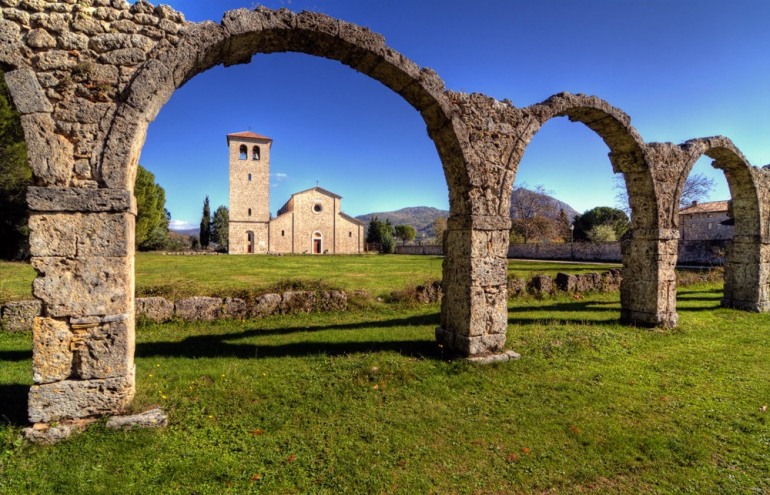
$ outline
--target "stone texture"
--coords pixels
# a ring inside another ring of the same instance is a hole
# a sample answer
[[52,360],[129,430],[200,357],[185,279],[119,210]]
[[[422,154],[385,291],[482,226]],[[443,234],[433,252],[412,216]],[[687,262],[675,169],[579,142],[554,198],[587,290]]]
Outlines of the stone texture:
[[22,433],[23,437],[29,442],[41,445],[52,445],[69,438],[74,434],[82,432],[91,424],[96,420],[70,420],[68,421],[60,422],[54,426],[44,423],[37,423],[31,427],[23,428]]
[[300,313],[309,313],[316,310],[316,293],[312,291],[287,291],[282,294],[282,298],[280,308],[281,313],[287,314]]
[[282,298],[281,294],[265,294],[256,298],[251,310],[251,316],[258,317],[271,315],[277,313],[280,309]]
[[222,309],[222,317],[230,319],[244,319],[249,317],[251,308],[248,302],[245,299],[228,297],[224,299]]
[[73,336],[71,346],[73,356],[72,363],[72,377],[86,380],[119,377],[128,375],[133,367],[134,347],[134,321],[127,315],[117,315],[101,318],[98,322],[90,323],[71,323],[72,332]]
[[41,422],[48,423],[62,419],[95,417],[100,415],[120,413],[127,407],[134,395],[134,378],[133,373],[128,376],[104,379],[84,380],[65,380],[54,383],[31,386],[29,397],[29,420],[34,423]]
[[133,259],[128,257],[83,257],[75,258],[53,257],[32,257],[32,265],[40,275],[33,281],[33,292],[36,297],[44,301],[48,315],[54,317],[80,315],[126,314],[131,310],[133,279]]
[[147,297],[143,298],[137,298],[135,304],[136,317],[155,322],[164,322],[172,319],[174,315],[174,303],[162,297]]
[[66,321],[40,317],[35,319],[33,334],[33,381],[37,384],[56,382],[67,379],[72,373],[72,366],[73,356],[71,347],[73,336]]
[[538,296],[546,296],[552,294],[554,291],[554,283],[553,278],[547,275],[537,275],[532,278],[528,284],[528,289],[533,295]]
[[223,302],[221,298],[211,297],[189,297],[175,302],[175,316],[183,320],[190,321],[210,321],[220,318]]
[[59,188],[51,187],[33,187],[28,188],[27,201],[30,209],[39,212],[135,212],[135,204],[131,192],[127,190],[115,189]]
[[[317,305],[317,310],[329,312],[338,311],[345,311],[348,307],[348,298],[346,292],[337,290],[332,290],[328,291],[322,291],[318,294]],[[440,289],[440,281],[439,283],[439,291]]]
[[109,257],[121,257],[128,256],[130,247],[134,242],[134,216],[127,213],[116,214],[102,213],[89,214],[77,213],[32,213],[29,220],[30,234],[30,248],[37,256],[56,257],[100,256]]
[[0,325],[6,331],[13,332],[32,331],[33,327],[34,319],[41,315],[42,306],[41,302],[36,300],[27,300],[23,301],[12,301],[4,304],[0,313]]
[[165,428],[168,424],[168,420],[167,416],[163,410],[159,408],[155,408],[138,414],[123,416],[115,416],[110,418],[106,424],[106,428],[117,429],[146,428]]

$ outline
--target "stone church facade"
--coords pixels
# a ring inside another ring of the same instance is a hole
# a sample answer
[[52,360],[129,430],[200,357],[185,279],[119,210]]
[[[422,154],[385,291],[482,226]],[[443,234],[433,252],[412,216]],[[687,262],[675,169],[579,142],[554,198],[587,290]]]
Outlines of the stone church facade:
[[341,196],[319,187],[313,188],[293,194],[278,212],[275,218],[271,217],[269,209],[270,171],[270,152],[273,139],[251,132],[227,134],[229,155],[230,214],[229,221],[229,254],[264,254],[273,253],[296,254],[356,254],[364,251],[365,224],[341,211]]

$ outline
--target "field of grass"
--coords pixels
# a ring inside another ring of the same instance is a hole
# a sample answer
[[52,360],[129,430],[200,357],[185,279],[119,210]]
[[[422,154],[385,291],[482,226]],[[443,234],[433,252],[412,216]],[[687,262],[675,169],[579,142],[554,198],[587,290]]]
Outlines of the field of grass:
[[[363,289],[375,296],[384,296],[393,291],[441,278],[443,257],[395,255],[331,256],[196,256],[166,255],[159,253],[138,253],[136,257],[136,290],[138,296],[162,295],[174,298],[195,295],[209,295],[222,296],[241,291],[256,291],[265,290],[289,280],[307,282],[320,280],[333,287],[344,289]],[[0,262],[0,301],[31,298],[31,284],[35,277],[35,272],[28,263]],[[544,262],[530,262],[510,261],[508,273],[525,278],[538,274],[555,274],[560,271],[579,273],[594,271],[606,271],[614,265],[571,264]]]
[[137,327],[137,395],[132,407],[137,412],[159,404],[169,413],[170,425],[166,430],[114,432],[98,424],[74,439],[48,448],[25,444],[18,439],[30,380],[31,346],[29,335],[0,334],[0,494],[53,493],[62,494],[379,493],[671,493],[770,494],[770,383],[767,379],[770,317],[719,308],[720,285],[701,285],[680,290],[680,328],[673,330],[648,330],[618,325],[618,294],[589,295],[583,298],[517,299],[509,304],[509,347],[523,354],[519,361],[483,367],[444,359],[432,338],[439,314],[436,304],[411,309],[385,305],[374,311],[274,317],[254,321],[147,325]]

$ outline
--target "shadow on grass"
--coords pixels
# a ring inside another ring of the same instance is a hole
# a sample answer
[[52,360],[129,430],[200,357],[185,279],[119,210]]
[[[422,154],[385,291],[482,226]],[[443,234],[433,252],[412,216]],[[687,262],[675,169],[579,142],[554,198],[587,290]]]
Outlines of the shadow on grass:
[[23,351],[0,351],[0,362],[4,361],[11,362],[18,362],[32,359],[32,350],[25,350]]
[[14,426],[27,426],[29,423],[27,416],[27,402],[30,385],[12,384],[4,384],[0,386],[0,424],[8,424]]
[[319,332],[329,330],[360,330],[392,327],[438,325],[438,313],[407,318],[336,325],[324,325],[263,329],[256,329],[224,334],[190,336],[180,341],[137,343],[136,348],[136,357],[162,356],[195,358],[208,357],[232,357],[244,359],[272,357],[294,357],[318,355],[337,356],[349,354],[383,352],[396,352],[405,356],[435,359],[445,358],[433,339],[427,340],[407,340],[335,342],[298,342],[285,344],[265,345],[226,342],[251,337],[281,335],[304,332]]

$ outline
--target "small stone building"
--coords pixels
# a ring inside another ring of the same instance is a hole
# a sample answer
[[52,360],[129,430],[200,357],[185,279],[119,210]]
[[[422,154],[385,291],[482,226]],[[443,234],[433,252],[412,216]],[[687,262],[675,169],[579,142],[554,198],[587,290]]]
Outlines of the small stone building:
[[728,240],[733,238],[734,226],[730,201],[721,201],[700,203],[695,200],[691,206],[681,209],[679,215],[680,241],[709,241]]
[[227,135],[230,177],[229,254],[265,254],[269,253],[314,254],[354,254],[364,252],[365,224],[341,211],[341,196],[319,187],[295,193],[278,212],[276,217],[272,218],[269,211],[270,171],[270,151],[273,139],[251,132],[240,132]]

